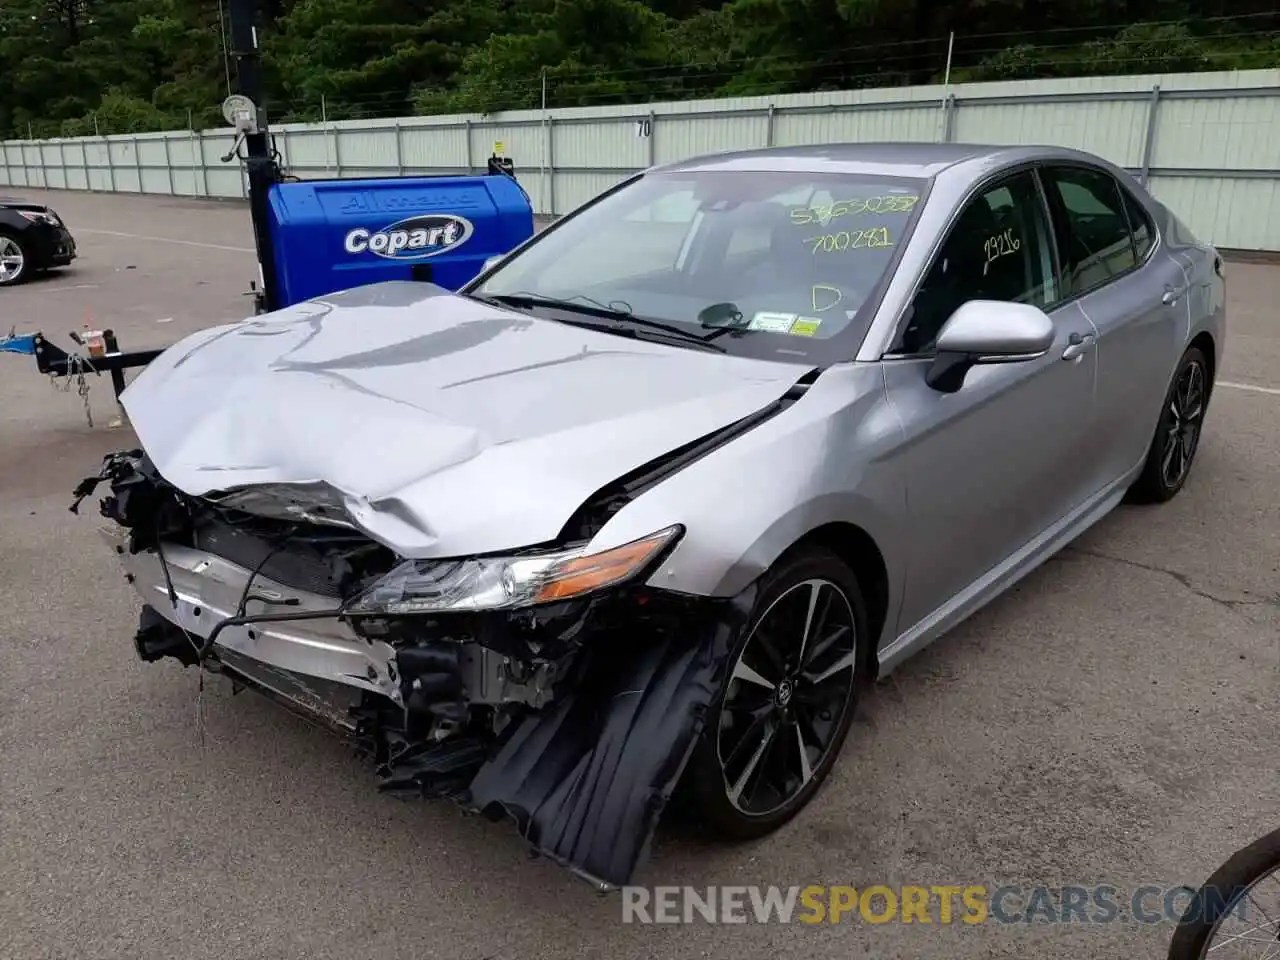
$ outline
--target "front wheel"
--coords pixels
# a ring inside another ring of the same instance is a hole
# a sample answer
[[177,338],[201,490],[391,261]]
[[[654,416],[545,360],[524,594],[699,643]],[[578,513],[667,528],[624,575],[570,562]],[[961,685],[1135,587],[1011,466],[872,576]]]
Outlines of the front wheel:
[[1139,502],[1160,503],[1170,500],[1181,490],[1188,476],[1199,445],[1204,417],[1212,386],[1207,359],[1199,348],[1193,347],[1187,350],[1181,359],[1166,393],[1157,427],[1149,449],[1143,471],[1130,490],[1131,498]]
[[731,661],[724,686],[709,712],[707,725],[691,759],[689,776],[695,815],[714,832],[731,839],[752,839],[775,831],[808,804],[833,765],[852,723],[860,682],[863,645],[869,642],[862,595],[855,574],[833,554],[816,548],[798,551],[765,576],[753,614]]
[[1197,892],[1183,914],[1173,935],[1167,960],[1202,960],[1210,956],[1224,960],[1280,956],[1280,830],[1276,830],[1237,852],[1216,871]]
[[7,233],[0,232],[0,286],[14,286],[27,280],[34,272],[31,257],[19,238]]

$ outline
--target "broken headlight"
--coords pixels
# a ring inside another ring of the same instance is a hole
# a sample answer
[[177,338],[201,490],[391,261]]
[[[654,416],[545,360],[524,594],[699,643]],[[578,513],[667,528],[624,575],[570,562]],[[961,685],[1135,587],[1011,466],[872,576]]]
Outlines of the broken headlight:
[[673,526],[631,543],[592,554],[585,553],[585,547],[518,556],[487,557],[456,560],[421,560],[404,562],[385,575],[347,608],[350,614],[382,615],[510,609],[575,598],[626,582],[642,573],[683,532],[681,527]]

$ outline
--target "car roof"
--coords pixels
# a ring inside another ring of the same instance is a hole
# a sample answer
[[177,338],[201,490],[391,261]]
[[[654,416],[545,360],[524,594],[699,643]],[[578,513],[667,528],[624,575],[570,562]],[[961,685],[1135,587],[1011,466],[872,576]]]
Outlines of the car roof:
[[802,146],[766,148],[706,155],[655,167],[655,171],[721,171],[841,173],[910,178],[933,178],[946,169],[970,161],[976,161],[985,169],[1039,157],[1064,156],[1084,156],[1075,151],[1054,147],[914,142],[876,142],[872,143],[838,143]]

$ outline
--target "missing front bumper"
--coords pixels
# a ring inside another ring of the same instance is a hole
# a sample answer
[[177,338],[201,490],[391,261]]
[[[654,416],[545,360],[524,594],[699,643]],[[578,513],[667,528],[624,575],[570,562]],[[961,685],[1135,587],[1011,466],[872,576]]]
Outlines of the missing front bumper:
[[[354,739],[377,763],[382,788],[452,798],[491,818],[511,817],[536,851],[605,889],[628,884],[646,858],[656,826],[683,772],[723,681],[723,672],[754,600],[754,588],[732,600],[714,601],[648,592],[625,617],[609,617],[607,636],[597,626],[583,631],[573,677],[542,709],[527,707],[499,734],[481,738],[468,734],[437,742],[414,733],[413,718],[421,695],[447,705],[458,693],[458,644],[405,650],[361,636],[339,618],[222,627],[204,664]],[[234,616],[252,571],[205,551],[174,545],[163,547],[164,567],[155,551],[130,552],[127,535],[104,531],[145,605],[137,643],[144,660],[171,656],[187,663],[221,620]],[[335,601],[257,576],[252,593],[304,612],[331,609]]]
[[[278,612],[286,608],[301,614],[333,609],[334,599],[281,584],[209,552],[173,544],[165,544],[162,557],[154,550],[130,552],[128,531],[104,529],[101,535],[118,556],[128,579],[148,608],[203,645],[219,622],[235,616],[251,576],[253,581],[251,612]],[[394,703],[402,703],[394,662],[394,650],[387,643],[361,638],[337,617],[224,627],[217,635],[213,653],[221,659],[226,654],[253,662],[268,672],[282,671],[386,697]],[[180,646],[174,653],[182,659]]]

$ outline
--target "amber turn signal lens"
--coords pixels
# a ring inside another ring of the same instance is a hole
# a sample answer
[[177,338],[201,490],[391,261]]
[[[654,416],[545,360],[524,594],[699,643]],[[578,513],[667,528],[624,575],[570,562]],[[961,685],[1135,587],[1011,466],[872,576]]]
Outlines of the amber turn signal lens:
[[539,591],[534,602],[539,603],[566,599],[592,592],[624,581],[642,570],[680,531],[680,527],[672,527],[640,540],[598,553],[569,560],[554,569]]

